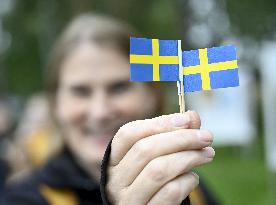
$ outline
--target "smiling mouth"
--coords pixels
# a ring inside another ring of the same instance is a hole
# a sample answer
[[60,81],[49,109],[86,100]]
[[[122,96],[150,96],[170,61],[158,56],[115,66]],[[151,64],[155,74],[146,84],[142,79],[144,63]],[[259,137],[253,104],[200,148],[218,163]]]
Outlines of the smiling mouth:
[[83,136],[96,139],[103,139],[107,138],[109,139],[114,136],[116,132],[113,130],[109,130],[97,132],[93,130],[92,130],[89,128],[84,128],[82,134],[83,132]]
[[86,141],[88,144],[92,144],[102,146],[108,146],[106,145],[110,142],[114,135],[110,134],[92,134],[88,135],[84,135],[84,137]]
[[108,142],[114,137],[121,126],[130,121],[132,120],[130,119],[120,119],[113,121],[108,121],[110,122],[103,124],[105,125],[101,124],[98,126],[90,126],[94,124],[92,123],[88,123],[84,124],[81,130],[83,137],[92,139],[90,140],[93,141],[97,141],[97,143],[104,143]]

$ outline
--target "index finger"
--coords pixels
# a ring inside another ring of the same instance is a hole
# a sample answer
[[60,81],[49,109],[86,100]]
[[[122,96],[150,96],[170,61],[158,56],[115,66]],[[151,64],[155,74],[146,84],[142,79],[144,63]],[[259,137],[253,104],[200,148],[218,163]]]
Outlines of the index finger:
[[196,112],[192,111],[188,111],[183,114],[178,113],[156,117],[151,119],[141,120],[134,121],[126,124],[119,129],[112,142],[111,149],[110,165],[113,166],[117,165],[132,146],[138,141],[149,136],[165,132],[169,132],[180,129],[185,129],[189,128],[194,129],[199,129],[201,124],[199,116]]

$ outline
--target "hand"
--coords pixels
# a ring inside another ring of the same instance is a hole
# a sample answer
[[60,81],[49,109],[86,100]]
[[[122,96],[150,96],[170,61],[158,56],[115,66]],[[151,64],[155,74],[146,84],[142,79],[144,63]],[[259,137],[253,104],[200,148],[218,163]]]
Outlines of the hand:
[[198,176],[190,171],[195,167],[211,162],[215,154],[213,148],[209,147],[212,143],[213,137],[211,133],[205,130],[199,130],[200,126],[200,118],[196,112],[189,111],[184,114],[179,114],[166,115],[150,119],[142,120],[131,122],[121,127],[113,139],[110,159],[108,171],[108,181],[106,189],[108,197],[112,204],[168,204],[180,204],[199,183]]

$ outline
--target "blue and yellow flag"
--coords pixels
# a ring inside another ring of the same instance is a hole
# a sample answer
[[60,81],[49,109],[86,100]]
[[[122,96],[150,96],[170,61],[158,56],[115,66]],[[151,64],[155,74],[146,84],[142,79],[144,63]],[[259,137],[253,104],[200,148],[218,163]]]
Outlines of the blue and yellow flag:
[[136,38],[130,38],[130,80],[133,81],[179,81],[179,62],[181,59],[181,51],[179,54],[179,42],[176,40],[160,40],[156,39]]
[[189,92],[222,88],[239,86],[239,81],[237,59],[236,50],[234,46],[230,45],[225,46],[186,51],[183,52],[182,59],[184,78],[184,91]]
[[231,45],[187,51],[181,52],[181,41],[177,40],[164,40],[140,38],[130,38],[130,80],[143,82],[150,81],[184,81],[184,92],[189,92],[222,88],[239,86],[239,81],[237,60],[237,56],[235,47]]

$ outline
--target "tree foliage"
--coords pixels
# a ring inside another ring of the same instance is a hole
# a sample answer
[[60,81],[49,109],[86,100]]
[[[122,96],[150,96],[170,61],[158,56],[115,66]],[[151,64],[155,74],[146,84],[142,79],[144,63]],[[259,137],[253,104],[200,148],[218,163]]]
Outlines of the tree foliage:
[[[43,78],[45,64],[47,61],[47,56],[54,41],[67,22],[75,16],[84,12],[96,12],[111,15],[124,20],[128,22],[138,29],[143,35],[155,38],[174,39],[184,38],[187,27],[186,23],[190,16],[190,12],[186,6],[189,0],[154,0],[150,1],[146,0],[104,0],[49,0],[45,1],[27,0],[21,1],[17,0],[13,9],[4,19],[4,29],[11,34],[12,39],[12,43],[10,47],[4,55],[1,63],[5,69],[6,86],[9,92],[15,93],[19,95],[26,96],[43,88]],[[275,15],[276,4],[271,0],[264,1],[258,0],[230,0],[226,1],[227,9],[231,23],[231,29],[241,36],[249,36],[257,40],[273,36],[275,31]],[[213,0],[219,2],[225,2],[222,0]],[[190,43],[183,41],[188,44]]]

